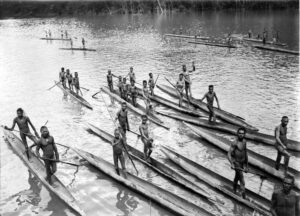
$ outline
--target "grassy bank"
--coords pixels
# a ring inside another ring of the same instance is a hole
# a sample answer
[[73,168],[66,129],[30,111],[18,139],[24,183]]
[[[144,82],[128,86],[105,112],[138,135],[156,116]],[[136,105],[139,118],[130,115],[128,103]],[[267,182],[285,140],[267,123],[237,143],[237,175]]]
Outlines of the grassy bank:
[[235,10],[246,9],[250,10],[273,9],[299,8],[299,0],[275,0],[271,1],[249,0],[113,0],[109,1],[105,0],[87,1],[9,1],[0,1],[0,19],[11,18],[45,17],[70,16],[96,16],[100,14],[108,14],[145,13],[178,12],[186,12],[208,10],[214,10],[231,9]]

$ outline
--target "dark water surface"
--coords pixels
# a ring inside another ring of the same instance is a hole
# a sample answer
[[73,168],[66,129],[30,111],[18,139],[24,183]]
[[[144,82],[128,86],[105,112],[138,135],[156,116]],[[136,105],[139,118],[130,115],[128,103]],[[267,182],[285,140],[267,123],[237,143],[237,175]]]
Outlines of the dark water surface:
[[[299,113],[299,58],[294,56],[257,50],[246,43],[240,44],[238,49],[232,49],[192,45],[180,40],[165,40],[162,35],[181,28],[184,34],[199,32],[204,35],[220,38],[231,32],[240,37],[251,28],[254,33],[262,32],[264,28],[278,30],[280,39],[288,44],[289,48],[295,50],[299,48],[299,11],[284,11],[207,12],[196,14],[175,14],[171,16],[144,15],[104,16],[88,18],[0,20],[0,68],[1,72],[0,87],[0,123],[10,126],[17,108],[22,106],[37,128],[43,125],[47,120],[50,131],[57,141],[80,148],[106,159],[112,163],[112,151],[109,144],[86,132],[86,123],[90,122],[112,133],[114,127],[100,93],[97,100],[90,98],[101,86],[106,85],[106,73],[109,68],[116,75],[128,73],[130,65],[134,67],[138,81],[148,78],[148,73],[161,74],[158,83],[167,84],[163,77],[166,76],[175,82],[183,64],[191,65],[191,61],[195,61],[197,72],[192,76],[194,97],[201,98],[209,84],[214,84],[222,108],[242,117],[265,133],[272,134],[282,115],[290,116],[288,136],[296,140],[300,140]],[[77,199],[88,215],[172,215],[168,211],[136,193],[131,191],[89,166],[82,166],[78,169],[59,163],[57,175]],[[66,206],[46,189],[30,174],[25,166],[4,141],[0,138],[1,160],[1,178],[0,211],[2,215],[73,215]],[[161,143],[172,146],[182,152],[182,154],[222,174],[233,178],[233,174],[223,153],[192,135],[180,123],[167,118],[160,117],[172,127],[169,132],[150,123],[151,134],[155,137],[157,146]],[[253,213],[208,188],[208,192],[225,201],[225,206],[219,206],[219,211],[211,207],[203,200],[196,198],[142,166],[138,165],[143,177],[152,182],[191,200],[198,205],[216,214],[237,215],[250,215]],[[60,89],[54,88],[50,91],[45,90],[53,85],[53,80],[58,80],[58,72],[62,66],[74,72],[78,70],[82,86],[91,90],[87,92],[83,90],[84,96],[94,107],[94,112],[64,98]],[[60,37],[60,30],[67,30],[74,38],[74,46],[81,46],[81,36],[87,40],[87,47],[97,49],[97,52],[72,52],[59,50],[60,47],[68,47],[69,43],[58,41],[49,42],[40,40],[46,29],[50,29],[53,36]],[[246,182],[270,199],[274,185],[274,181],[261,181],[255,176],[247,173]],[[270,147],[263,147],[250,143],[250,147],[274,159],[277,153]],[[80,159],[75,153],[58,148],[62,158],[76,162]],[[103,95],[111,113],[116,113],[119,107],[118,103],[111,104],[109,97]],[[141,120],[130,113],[131,128],[136,131]],[[135,136],[129,134],[128,141],[142,150],[142,141],[137,141]],[[291,158],[291,166],[299,169],[299,159]],[[165,160],[158,147],[152,155]],[[166,96],[157,90],[158,94]]]

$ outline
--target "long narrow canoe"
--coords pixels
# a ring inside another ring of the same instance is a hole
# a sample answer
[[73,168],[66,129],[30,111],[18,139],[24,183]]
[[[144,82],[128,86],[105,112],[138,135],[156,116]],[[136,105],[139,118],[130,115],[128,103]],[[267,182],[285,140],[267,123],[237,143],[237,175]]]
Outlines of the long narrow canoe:
[[[126,102],[128,108],[133,112],[139,115],[145,115],[145,112],[135,107],[131,104],[124,100],[118,95],[109,91],[106,87],[102,87],[101,90],[119,102],[119,103]],[[148,115],[148,119],[154,123],[168,130],[169,130],[169,126],[168,128],[164,123],[162,123],[156,119]]]
[[210,37],[202,36],[193,35],[195,36],[188,35],[184,35],[170,34],[169,34],[165,34],[164,37],[170,37],[177,38],[192,39],[208,40],[210,39]]
[[40,38],[40,40],[58,40],[65,41],[69,41],[72,39],[68,38],[67,39],[61,38]]
[[[243,37],[243,40],[256,43],[261,43],[262,45],[263,41],[262,39],[257,39],[253,38]],[[285,43],[276,42],[270,41],[266,41],[266,44],[269,44],[279,46],[287,46],[287,44]]]
[[[279,179],[283,180],[285,176],[283,171],[281,170],[276,170],[274,161],[268,158],[258,154],[248,149],[247,151],[248,153],[248,162],[252,165],[273,176]],[[220,137],[218,137],[210,132],[206,130],[201,128],[201,130],[187,123],[183,123],[196,134],[206,140],[210,143],[216,146],[221,149],[227,153],[229,151],[230,145],[230,141],[224,138]],[[300,189],[300,178],[299,171],[289,168],[289,173],[290,173],[295,176],[295,188]]]
[[[250,125],[244,121],[240,118],[236,116],[225,111],[221,110],[217,108],[214,108],[216,116],[223,120],[232,124],[235,125],[241,126],[254,131],[258,131],[258,129]],[[190,103],[196,107],[208,113],[209,111],[206,104],[205,103],[200,101],[193,98],[191,98]],[[157,85],[158,88],[163,91],[174,97],[178,98],[176,90],[168,86],[164,85]],[[187,102],[187,100],[184,96],[184,101]]]
[[72,148],[76,153],[98,169],[120,183],[150,199],[161,205],[165,207],[172,212],[178,215],[187,216],[195,216],[199,215],[208,216],[214,215],[201,208],[172,193],[161,188],[153,184],[130,173],[126,173],[126,176],[121,170],[121,176],[117,175],[114,166],[110,163],[97,156],[82,150],[76,148]]
[[230,48],[237,48],[237,46],[233,45],[231,45],[224,43],[208,42],[200,41],[190,41],[187,43],[196,44],[211,46],[223,47]]
[[58,48],[61,50],[65,50],[80,51],[96,51],[96,49],[82,48]]
[[64,88],[61,83],[60,83],[56,81],[54,81],[56,85],[57,86],[65,93],[69,95],[70,97],[86,107],[92,110],[93,110],[93,109],[90,103],[88,102],[82,97],[78,95],[72,91],[67,88]]
[[[200,111],[198,110],[192,110],[187,107],[179,107],[178,104],[175,103],[169,100],[154,94],[152,97],[150,94],[150,99],[169,108],[173,108],[172,109],[182,113],[188,114],[193,116],[202,117],[208,117],[208,114]],[[138,89],[137,87],[139,95],[142,95],[142,91],[139,87]]]
[[286,49],[274,47],[272,46],[256,45],[252,47],[254,47],[260,49],[271,51],[285,53],[296,55],[299,55],[299,51]]
[[[271,201],[247,189],[246,190],[247,197],[250,197],[253,201],[246,200],[239,196],[234,193],[231,188],[233,184],[232,180],[226,178],[216,173],[185,157],[163,145],[161,151],[172,161],[188,172],[192,175],[195,175],[198,179],[202,181],[211,187],[217,189],[222,193],[235,200],[264,215],[272,215],[266,210],[270,208]],[[197,182],[194,183],[197,184]]]
[[[202,127],[204,127],[217,130],[235,135],[236,135],[237,131],[239,127],[234,125],[228,124],[222,122],[218,122],[214,123],[210,122],[209,123],[207,119],[194,118],[186,115],[185,116],[161,111],[155,111],[158,113],[165,116],[176,119],[176,120],[183,121]],[[276,142],[274,136],[253,131],[248,131],[245,135],[246,139],[255,141],[260,143],[274,146]],[[294,151],[300,151],[300,142],[293,140],[289,139],[288,142],[287,149]]]
[[[131,156],[138,160],[152,169],[156,172],[157,172],[164,177],[169,180],[194,193],[209,200],[216,200],[213,198],[202,189],[189,180],[180,175],[175,171],[171,168],[151,157],[149,161],[147,163],[144,159],[144,153],[135,148],[130,145],[127,144],[128,151],[130,152]],[[88,124],[88,128],[92,133],[101,138],[105,141],[109,143],[113,140],[113,136],[107,132],[104,131],[97,127],[92,124]]]
[[68,190],[58,178],[53,174],[52,177],[53,185],[50,185],[46,180],[46,170],[44,164],[36,157],[34,153],[30,150],[30,154],[31,156],[30,161],[28,160],[24,145],[20,139],[13,133],[7,130],[3,129],[4,134],[5,138],[10,145],[14,152],[15,152],[28,168],[39,180],[48,190],[52,192],[60,199],[71,209],[78,214],[84,216],[86,215],[70,192]]

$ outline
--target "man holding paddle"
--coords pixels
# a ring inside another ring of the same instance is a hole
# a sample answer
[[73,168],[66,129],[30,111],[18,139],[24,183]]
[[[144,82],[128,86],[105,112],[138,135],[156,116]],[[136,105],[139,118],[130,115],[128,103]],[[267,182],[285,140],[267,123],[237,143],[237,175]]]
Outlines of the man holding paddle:
[[211,122],[213,118],[213,122],[216,122],[216,118],[213,105],[214,100],[215,98],[219,109],[220,109],[219,103],[216,93],[214,91],[214,87],[213,85],[209,85],[209,90],[203,97],[200,101],[202,102],[206,97],[207,103],[207,107],[209,111],[209,122]]
[[[18,108],[17,111],[17,117],[13,119],[13,124],[11,128],[6,127],[8,126],[3,127],[7,130],[13,131],[16,124],[18,125],[20,133],[20,136],[25,147],[28,159],[30,159],[29,151],[27,141],[27,137],[32,140],[36,145],[37,142],[36,136],[39,138],[39,135],[36,130],[34,126],[31,122],[29,118],[30,117],[24,116],[24,112],[22,108]],[[33,134],[32,135],[29,128],[29,124],[35,133],[36,137]]]
[[233,189],[234,193],[236,193],[238,184],[238,180],[240,183],[240,187],[242,192],[242,196],[245,200],[246,196],[245,191],[245,182],[243,174],[243,172],[248,172],[248,160],[247,147],[246,143],[245,136],[246,131],[245,128],[239,128],[237,131],[237,137],[236,141],[231,144],[228,154],[228,158],[231,165],[231,168],[235,170],[235,173]]
[[[53,136],[50,136],[48,129],[46,126],[42,126],[40,130],[41,134],[41,138],[38,140],[36,149],[36,153],[37,157],[43,159],[45,164],[46,172],[47,176],[46,179],[52,186],[52,178],[51,180],[52,175],[56,172],[57,168],[56,163],[59,159],[59,155],[55,143]],[[39,151],[41,148],[43,152],[43,157],[41,157]]]

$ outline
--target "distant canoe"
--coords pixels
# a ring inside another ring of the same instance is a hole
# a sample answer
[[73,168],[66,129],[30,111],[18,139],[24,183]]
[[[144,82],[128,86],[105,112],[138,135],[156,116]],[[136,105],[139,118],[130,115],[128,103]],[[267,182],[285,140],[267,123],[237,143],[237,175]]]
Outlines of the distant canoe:
[[[261,39],[257,39],[253,38],[243,37],[243,40],[256,43],[263,43],[263,40]],[[270,41],[266,41],[266,44],[274,45],[279,46],[287,46],[287,44],[285,43],[276,42]]]
[[40,40],[57,40],[66,41],[70,41],[71,39],[70,38],[66,39],[60,38],[40,38]]
[[269,46],[260,45],[256,45],[253,47],[260,49],[272,51],[278,52],[291,54],[295,55],[299,55],[299,51],[292,50],[280,48]]
[[189,35],[185,35],[169,34],[165,34],[164,37],[173,37],[178,38],[193,39],[199,39],[204,40],[208,40],[211,38],[204,36],[199,36],[195,35],[193,36]]
[[196,41],[198,42],[190,41],[187,43],[197,44],[211,46],[225,47],[230,48],[237,48],[237,46],[233,45],[229,45],[224,43],[220,43],[208,42],[204,42]]
[[81,51],[97,51],[95,49],[81,48],[60,48],[60,50],[66,50]]

